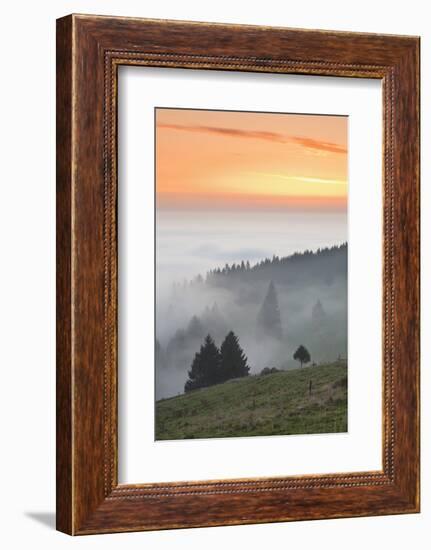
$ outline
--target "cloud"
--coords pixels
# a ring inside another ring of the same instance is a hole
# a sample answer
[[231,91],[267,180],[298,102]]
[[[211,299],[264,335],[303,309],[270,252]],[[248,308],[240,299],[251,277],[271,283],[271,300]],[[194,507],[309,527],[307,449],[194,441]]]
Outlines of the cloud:
[[286,143],[286,138],[281,134],[275,132],[263,131],[243,130],[231,128],[204,126],[197,125],[193,126],[174,124],[165,124],[158,124],[158,128],[162,128],[183,131],[204,133],[221,135],[235,137],[239,137],[253,139],[260,139],[269,141],[273,141],[281,143]]
[[210,126],[192,125],[185,125],[164,123],[160,123],[156,126],[160,129],[166,129],[198,133],[203,133],[219,135],[231,137],[236,137],[248,139],[257,139],[284,144],[293,143],[308,150],[315,150],[336,153],[347,154],[347,149],[339,144],[298,136],[289,136],[276,132],[253,130],[244,130],[232,128]]
[[314,177],[302,176],[295,176],[273,173],[266,173],[259,172],[251,174],[255,175],[273,178],[277,178],[290,181],[297,181],[307,183],[312,183],[325,184],[338,185],[346,187],[347,183],[347,180],[336,179],[318,178]]
[[306,138],[294,136],[288,139],[289,140],[308,149],[314,149],[318,150],[323,151],[346,154],[347,150],[346,148],[334,143],[317,140],[310,138]]

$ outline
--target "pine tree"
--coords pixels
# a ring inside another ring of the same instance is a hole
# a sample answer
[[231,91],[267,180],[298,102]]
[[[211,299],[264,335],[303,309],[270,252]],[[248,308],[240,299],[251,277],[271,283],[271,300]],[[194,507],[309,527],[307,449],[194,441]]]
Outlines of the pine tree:
[[263,333],[264,335],[271,336],[278,339],[282,339],[282,329],[280,313],[277,294],[272,280],[269,285],[267,293],[257,318],[257,323],[259,328]]
[[161,368],[165,368],[166,366],[166,360],[164,351],[158,339],[156,337],[155,344],[155,357],[156,369]]
[[220,380],[220,353],[211,336],[208,334],[199,352],[195,354],[190,370],[188,372],[189,379],[187,380],[184,388],[185,392],[195,389],[209,386],[218,383]]
[[315,304],[312,309],[312,327],[314,331],[316,331],[320,330],[326,321],[326,313],[319,299]]
[[232,330],[227,335],[222,344],[220,350],[220,371],[221,381],[225,381],[234,378],[248,376],[250,368],[247,364],[247,357],[239,344],[239,340]]
[[192,337],[193,338],[199,338],[199,339],[203,337],[205,333],[203,325],[199,318],[195,315],[191,318],[187,330],[188,335]]

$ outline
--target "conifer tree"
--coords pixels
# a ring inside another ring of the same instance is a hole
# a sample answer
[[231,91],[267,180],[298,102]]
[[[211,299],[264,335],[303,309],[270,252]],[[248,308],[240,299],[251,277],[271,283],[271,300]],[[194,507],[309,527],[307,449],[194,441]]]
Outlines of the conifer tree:
[[203,337],[205,333],[203,325],[199,318],[195,315],[191,318],[187,330],[188,335],[194,338],[201,338]]
[[247,358],[243,350],[239,344],[239,340],[232,330],[230,331],[223,342],[220,349],[220,371],[221,381],[225,381],[234,378],[248,376],[250,370],[247,362]]
[[155,344],[155,358],[156,368],[165,368],[166,366],[166,359],[164,351],[158,339],[156,337]]
[[257,318],[257,322],[258,326],[264,335],[271,336],[278,339],[282,339],[282,329],[280,313],[277,294],[272,280],[269,285],[267,293]]
[[326,321],[326,313],[319,299],[315,304],[312,309],[312,327],[314,331],[317,331],[321,329]]
[[199,352],[195,354],[190,370],[188,372],[189,379],[187,380],[184,388],[185,392],[195,389],[209,386],[218,383],[220,380],[220,353],[211,336],[208,334]]

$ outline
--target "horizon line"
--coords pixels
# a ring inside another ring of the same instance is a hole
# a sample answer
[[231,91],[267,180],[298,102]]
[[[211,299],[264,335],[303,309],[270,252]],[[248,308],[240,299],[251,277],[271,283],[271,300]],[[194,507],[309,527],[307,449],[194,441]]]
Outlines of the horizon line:
[[203,194],[165,193],[155,192],[155,205],[156,211],[203,211],[207,212],[228,211],[240,211],[244,212],[263,211],[318,211],[322,213],[337,212],[347,212],[348,200],[348,195],[336,196],[305,196],[293,195],[273,196],[254,194]]

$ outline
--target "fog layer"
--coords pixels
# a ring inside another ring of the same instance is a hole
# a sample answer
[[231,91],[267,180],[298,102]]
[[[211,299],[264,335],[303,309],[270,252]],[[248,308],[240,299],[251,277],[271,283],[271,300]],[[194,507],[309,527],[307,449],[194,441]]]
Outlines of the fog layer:
[[[157,213],[156,236],[156,399],[182,393],[192,360],[207,334],[211,334],[218,346],[229,331],[234,330],[246,355],[253,374],[265,367],[290,368],[297,365],[292,356],[299,345],[305,345],[316,363],[347,356],[347,244],[346,213],[235,212],[199,213],[162,211]],[[278,307],[281,327],[270,325],[265,319],[271,318],[272,311],[261,310]],[[265,302],[271,283],[275,291],[276,305],[269,305]]]

